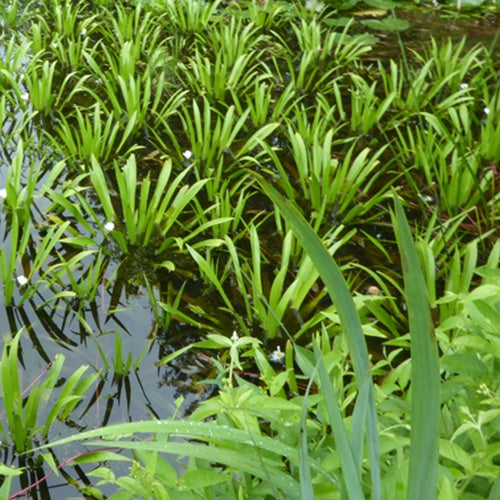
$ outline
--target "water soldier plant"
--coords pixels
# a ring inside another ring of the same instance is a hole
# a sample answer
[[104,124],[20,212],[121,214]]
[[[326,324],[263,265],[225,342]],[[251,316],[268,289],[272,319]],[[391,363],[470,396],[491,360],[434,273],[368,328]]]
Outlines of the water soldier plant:
[[[423,46],[404,31],[415,14],[399,10],[396,19],[391,2],[372,2],[383,19],[366,19],[359,4],[352,20],[340,16],[340,5],[324,2],[156,0],[136,1],[15,0],[0,8],[0,332],[3,342],[0,364],[0,498],[50,497],[125,498],[496,498],[500,495],[498,370],[500,310],[498,169],[500,136],[500,93],[497,39],[478,40],[429,38]],[[484,38],[499,15],[483,9]]]

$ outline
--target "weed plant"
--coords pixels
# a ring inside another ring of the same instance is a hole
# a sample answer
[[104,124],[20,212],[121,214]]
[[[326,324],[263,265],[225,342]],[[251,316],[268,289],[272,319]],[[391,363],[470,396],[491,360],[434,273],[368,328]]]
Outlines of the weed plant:
[[[319,2],[156,0],[140,2],[46,0],[31,4],[16,0],[0,7],[0,295],[8,324],[2,324],[0,436],[2,451],[0,498],[49,498],[50,476],[61,472],[66,483],[88,498],[411,498],[497,498],[500,493],[498,450],[498,343],[500,316],[498,161],[500,157],[500,89],[494,48],[431,39],[424,49],[399,45],[399,57],[376,59],[380,40],[354,20],[340,20],[332,5]],[[154,362],[160,373],[192,356],[208,365],[200,385],[214,389],[187,417],[180,397],[173,412],[153,410],[147,393],[150,420],[131,421],[132,379],[152,358],[155,346],[161,348]],[[108,323],[124,324],[134,296],[147,300],[153,327],[136,353]],[[79,357],[65,379],[62,354],[46,355],[63,349],[84,355],[87,342],[97,349],[89,376]],[[32,385],[22,384],[36,376],[23,359],[30,342],[48,367]],[[84,423],[78,420],[103,403],[105,418]],[[392,17],[371,26],[399,29],[405,24]],[[182,328],[197,333],[174,344],[174,333]],[[122,392],[126,395],[126,417],[115,414]],[[30,307],[43,326],[32,323],[25,310]],[[108,380],[115,392],[107,399],[103,392]],[[105,346],[107,334],[112,340],[111,356]],[[62,458],[71,442],[72,459]],[[14,315],[25,323],[19,332]]]

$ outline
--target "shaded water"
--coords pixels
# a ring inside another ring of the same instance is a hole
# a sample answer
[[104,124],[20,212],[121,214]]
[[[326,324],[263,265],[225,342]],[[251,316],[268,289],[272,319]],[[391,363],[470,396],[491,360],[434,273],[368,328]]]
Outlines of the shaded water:
[[423,12],[416,10],[398,11],[398,16],[409,21],[410,28],[402,32],[402,40],[415,49],[421,49],[433,36],[438,42],[449,38],[456,43],[466,36],[468,47],[480,43],[495,50],[494,54],[498,55],[500,48],[500,41],[498,37],[500,33],[500,13],[496,9],[485,13],[466,16],[458,16],[452,12],[445,17],[440,11]]

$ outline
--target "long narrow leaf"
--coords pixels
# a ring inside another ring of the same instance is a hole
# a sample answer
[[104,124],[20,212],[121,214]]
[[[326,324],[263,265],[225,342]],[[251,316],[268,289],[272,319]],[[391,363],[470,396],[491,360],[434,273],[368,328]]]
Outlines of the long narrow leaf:
[[[265,192],[278,208],[318,270],[337,309],[345,334],[353,364],[358,387],[364,387],[365,383],[369,382],[368,394],[367,417],[355,420],[362,425],[367,424],[367,430],[371,465],[372,495],[374,499],[380,499],[380,469],[379,456],[378,429],[368,352],[359,317],[345,281],[339,268],[317,235],[311,228],[304,218],[290,201],[286,200],[268,183],[259,176],[258,180]],[[362,456],[361,450],[353,450],[353,457],[359,457],[357,468],[361,470],[360,460]],[[352,435],[364,433],[365,428],[351,428]],[[364,440],[360,439],[355,441],[361,446]]]
[[162,452],[203,459],[209,463],[216,462],[230,466],[239,472],[247,473],[268,481],[273,485],[284,492],[286,498],[299,500],[301,498],[299,492],[299,485],[291,475],[277,467],[276,462],[264,459],[262,464],[261,459],[250,453],[251,448],[243,448],[239,451],[227,448],[209,447],[192,443],[145,441],[141,442],[133,441],[97,441],[88,443],[93,446],[118,447],[126,449]]
[[[350,499],[364,498],[361,481],[360,472],[356,466],[356,462],[359,464],[363,457],[358,457],[354,456],[348,437],[337,400],[327,371],[325,366],[321,352],[315,341],[314,344],[314,351],[318,365],[318,369],[321,391],[324,396],[331,427],[339,453],[344,479],[345,486]],[[354,460],[358,458],[358,462]]]
[[415,245],[412,239],[410,229],[400,202],[395,195],[395,218],[396,235],[401,255],[409,320],[412,370],[411,433],[410,463],[407,498],[411,500],[430,499],[436,497],[436,477],[438,461],[439,419],[440,413],[440,388],[439,363],[437,345],[433,330],[427,289],[423,273],[420,267]]

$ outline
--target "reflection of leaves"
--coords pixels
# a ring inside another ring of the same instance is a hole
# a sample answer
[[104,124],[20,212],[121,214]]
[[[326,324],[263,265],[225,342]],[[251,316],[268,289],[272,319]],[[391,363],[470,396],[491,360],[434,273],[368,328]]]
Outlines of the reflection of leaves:
[[390,17],[385,19],[379,20],[372,19],[359,21],[364,25],[370,28],[378,30],[393,31],[397,31],[409,29],[410,25],[408,21],[394,17]]

